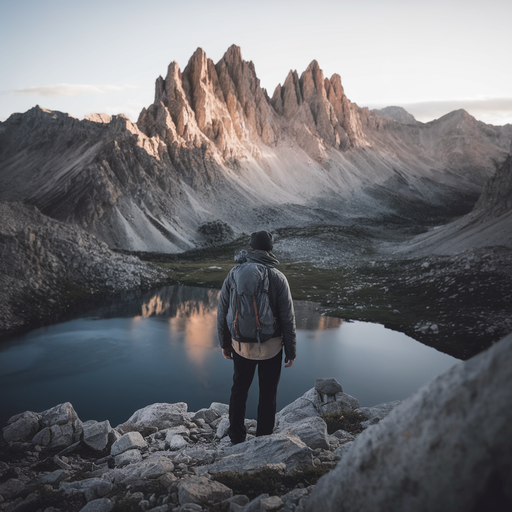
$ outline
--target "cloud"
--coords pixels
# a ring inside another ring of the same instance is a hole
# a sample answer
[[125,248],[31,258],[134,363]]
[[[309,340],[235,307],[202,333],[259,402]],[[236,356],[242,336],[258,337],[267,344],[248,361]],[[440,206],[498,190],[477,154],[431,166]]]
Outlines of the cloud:
[[6,93],[20,96],[41,97],[69,97],[96,94],[104,94],[110,92],[119,92],[128,89],[136,88],[136,86],[125,84],[120,86],[104,84],[105,85],[77,84],[64,84],[58,84],[42,86],[37,86],[21,89],[5,91]]
[[[429,101],[410,103],[393,103],[393,105],[399,105],[414,116],[418,121],[427,122],[441,117],[455,110],[463,109],[477,119],[489,124],[502,125],[512,122],[512,98],[471,98],[467,99],[461,99]],[[382,104],[378,106],[374,105],[370,108],[382,108],[389,105]]]

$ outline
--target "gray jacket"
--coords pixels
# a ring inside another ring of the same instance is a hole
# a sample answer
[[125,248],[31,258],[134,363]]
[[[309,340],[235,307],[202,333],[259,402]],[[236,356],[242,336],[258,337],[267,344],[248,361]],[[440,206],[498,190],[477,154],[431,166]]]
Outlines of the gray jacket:
[[[295,318],[292,299],[287,279],[280,271],[274,268],[279,262],[272,253],[261,251],[242,251],[234,258],[237,263],[251,262],[262,264],[268,267],[269,275],[269,297],[270,305],[277,322],[277,328],[272,337],[282,336],[284,345],[285,356],[290,360],[296,358],[296,337]],[[231,334],[226,321],[230,302],[230,294],[235,292],[233,274],[236,265],[228,274],[223,284],[219,298],[217,321],[218,333],[220,344],[223,349],[231,347],[232,343]]]

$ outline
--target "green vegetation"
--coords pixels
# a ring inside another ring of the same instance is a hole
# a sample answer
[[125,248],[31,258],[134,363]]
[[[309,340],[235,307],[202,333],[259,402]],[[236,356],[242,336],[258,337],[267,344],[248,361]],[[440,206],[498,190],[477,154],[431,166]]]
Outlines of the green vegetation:
[[341,429],[352,434],[357,435],[363,431],[363,428],[360,423],[366,420],[366,419],[360,412],[348,410],[341,413],[334,413],[325,415],[322,417],[327,425],[327,431],[329,435]]

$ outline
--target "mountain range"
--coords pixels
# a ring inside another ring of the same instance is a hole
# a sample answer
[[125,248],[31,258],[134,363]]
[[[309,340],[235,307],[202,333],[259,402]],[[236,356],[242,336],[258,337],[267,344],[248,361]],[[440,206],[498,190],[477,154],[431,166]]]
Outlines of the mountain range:
[[355,218],[380,219],[392,216],[423,219],[459,216],[471,211],[478,199],[478,207],[494,218],[511,209],[502,185],[490,184],[498,169],[511,180],[506,161],[512,137],[512,125],[492,126],[478,121],[461,109],[429,123],[420,123],[398,106],[375,111],[359,107],[346,97],[339,74],[327,78],[314,60],[301,75],[292,70],[271,96],[261,86],[253,63],[244,61],[239,47],[232,45],[216,65],[198,48],[182,72],[175,61],[169,65],[167,75],[156,79],[154,103],[141,111],[136,124],[122,115],[94,114],[82,120],[37,106],[22,114],[14,114],[0,125],[0,201],[19,202],[35,206],[44,214],[64,223],[77,225],[117,250],[173,253],[208,244],[213,239],[221,242],[258,228],[272,229],[342,223]]

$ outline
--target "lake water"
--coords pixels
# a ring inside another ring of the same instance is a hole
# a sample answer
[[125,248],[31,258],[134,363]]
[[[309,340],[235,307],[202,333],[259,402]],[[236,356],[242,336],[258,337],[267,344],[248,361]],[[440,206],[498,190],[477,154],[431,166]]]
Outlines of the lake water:
[[[73,319],[35,330],[0,344],[0,426],[4,426],[11,415],[28,410],[39,412],[63,402],[71,402],[82,420],[109,420],[113,426],[126,421],[133,412],[155,402],[187,402],[190,411],[196,411],[214,401],[228,403],[232,381],[232,362],[222,358],[216,335],[216,314],[218,291],[196,287],[168,286],[152,292],[136,293],[116,299],[109,298]],[[424,345],[401,333],[389,330],[380,325],[360,322],[345,322],[336,318],[320,316],[314,303],[296,302],[298,356],[292,368],[283,368],[278,394],[278,410],[302,395],[314,386],[316,378],[335,377],[342,385],[345,392],[357,398],[362,406],[370,406],[387,401],[404,399],[424,384],[456,363],[457,359]],[[257,375],[248,400],[247,417],[255,419],[257,403]]]

